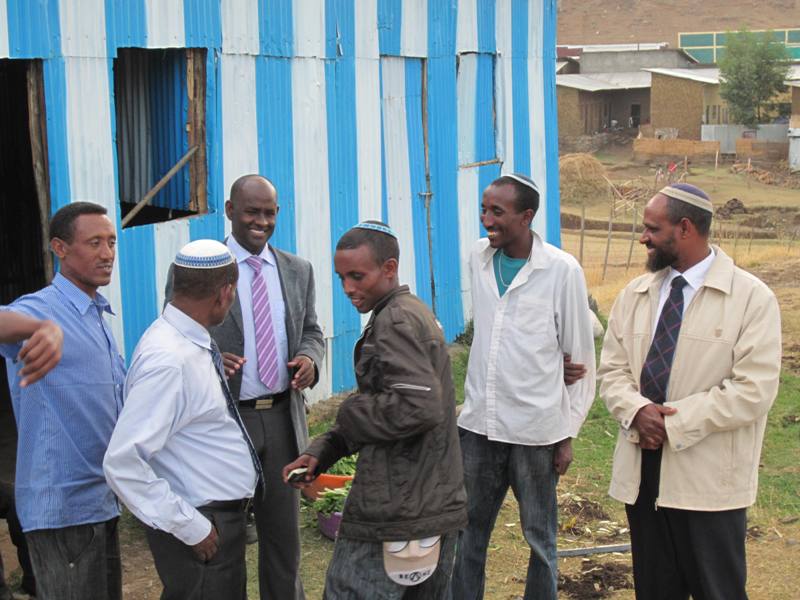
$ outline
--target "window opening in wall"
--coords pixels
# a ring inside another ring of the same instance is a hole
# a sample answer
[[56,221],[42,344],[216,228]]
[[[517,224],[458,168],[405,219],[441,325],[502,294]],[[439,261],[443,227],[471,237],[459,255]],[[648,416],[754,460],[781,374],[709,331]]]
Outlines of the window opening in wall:
[[143,49],[121,48],[114,63],[114,83],[120,204],[123,227],[160,222],[207,212],[207,171],[205,133],[206,49]]
[[457,80],[457,97],[461,99],[470,98],[474,99],[474,105],[460,101],[458,108],[459,129],[470,131],[474,130],[474,139],[465,148],[459,147],[459,169],[466,169],[502,163],[498,155],[497,140],[497,101],[495,93],[496,87],[496,55],[491,53],[466,52],[456,55]]

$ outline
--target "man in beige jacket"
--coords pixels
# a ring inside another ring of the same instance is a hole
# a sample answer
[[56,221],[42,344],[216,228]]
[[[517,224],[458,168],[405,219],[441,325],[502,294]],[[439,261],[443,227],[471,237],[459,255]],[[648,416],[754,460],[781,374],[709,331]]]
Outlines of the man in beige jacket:
[[648,248],[648,274],[636,278],[618,295],[609,318],[599,370],[601,396],[620,425],[610,489],[611,496],[625,503],[631,532],[636,597],[640,600],[716,599],[727,600],[745,599],[746,564],[745,555],[746,507],[755,502],[759,459],[768,412],[777,393],[781,358],[780,317],[776,298],[764,283],[738,267],[721,249],[708,243],[713,206],[705,193],[694,186],[678,183],[662,189],[645,207],[641,243]]

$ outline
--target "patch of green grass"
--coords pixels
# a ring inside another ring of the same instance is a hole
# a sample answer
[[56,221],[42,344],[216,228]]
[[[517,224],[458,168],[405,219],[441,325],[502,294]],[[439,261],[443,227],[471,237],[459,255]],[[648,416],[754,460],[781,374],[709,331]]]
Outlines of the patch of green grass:
[[[781,377],[779,394],[769,416],[762,453],[757,504],[751,511],[756,517],[770,520],[800,514],[800,400],[800,377],[786,372]],[[623,507],[606,495],[610,480],[612,459],[619,425],[608,412],[602,400],[597,396],[578,437],[573,443],[574,461],[568,473],[563,479],[559,487],[592,499],[615,512]],[[465,348],[452,354],[453,374],[458,402],[463,403],[463,389],[469,350]],[[602,341],[596,340],[598,360]]]
[[451,354],[451,365],[457,405],[463,404],[464,400],[464,387],[469,356],[469,347],[462,347]]
[[757,502],[754,512],[762,517],[773,518],[800,514],[800,423],[798,419],[800,415],[800,377],[785,373],[781,377],[781,384],[778,396],[769,414],[759,471],[759,490]]

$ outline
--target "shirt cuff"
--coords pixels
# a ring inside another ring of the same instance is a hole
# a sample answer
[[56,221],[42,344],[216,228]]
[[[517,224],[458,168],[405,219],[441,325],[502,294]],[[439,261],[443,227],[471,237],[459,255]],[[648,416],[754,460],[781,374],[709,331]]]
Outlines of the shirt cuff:
[[188,523],[174,530],[173,535],[184,543],[190,546],[196,545],[205,539],[211,531],[212,526],[210,521],[198,511],[195,511],[195,517]]

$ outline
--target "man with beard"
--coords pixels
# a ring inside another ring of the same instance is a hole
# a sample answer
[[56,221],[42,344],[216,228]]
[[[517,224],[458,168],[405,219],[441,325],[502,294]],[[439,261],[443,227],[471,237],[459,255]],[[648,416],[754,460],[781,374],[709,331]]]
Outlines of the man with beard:
[[713,207],[707,195],[695,186],[679,183],[663,188],[645,207],[641,243],[648,248],[648,273],[635,279],[618,295],[610,315],[599,370],[601,396],[620,427],[614,458],[610,495],[625,503],[631,534],[635,586],[637,599],[684,600],[690,596],[710,600],[745,600],[746,565],[745,556],[746,508],[756,500],[759,458],[768,412],[777,394],[781,355],[780,315],[776,298],[763,282],[736,266],[724,252],[708,243]]

